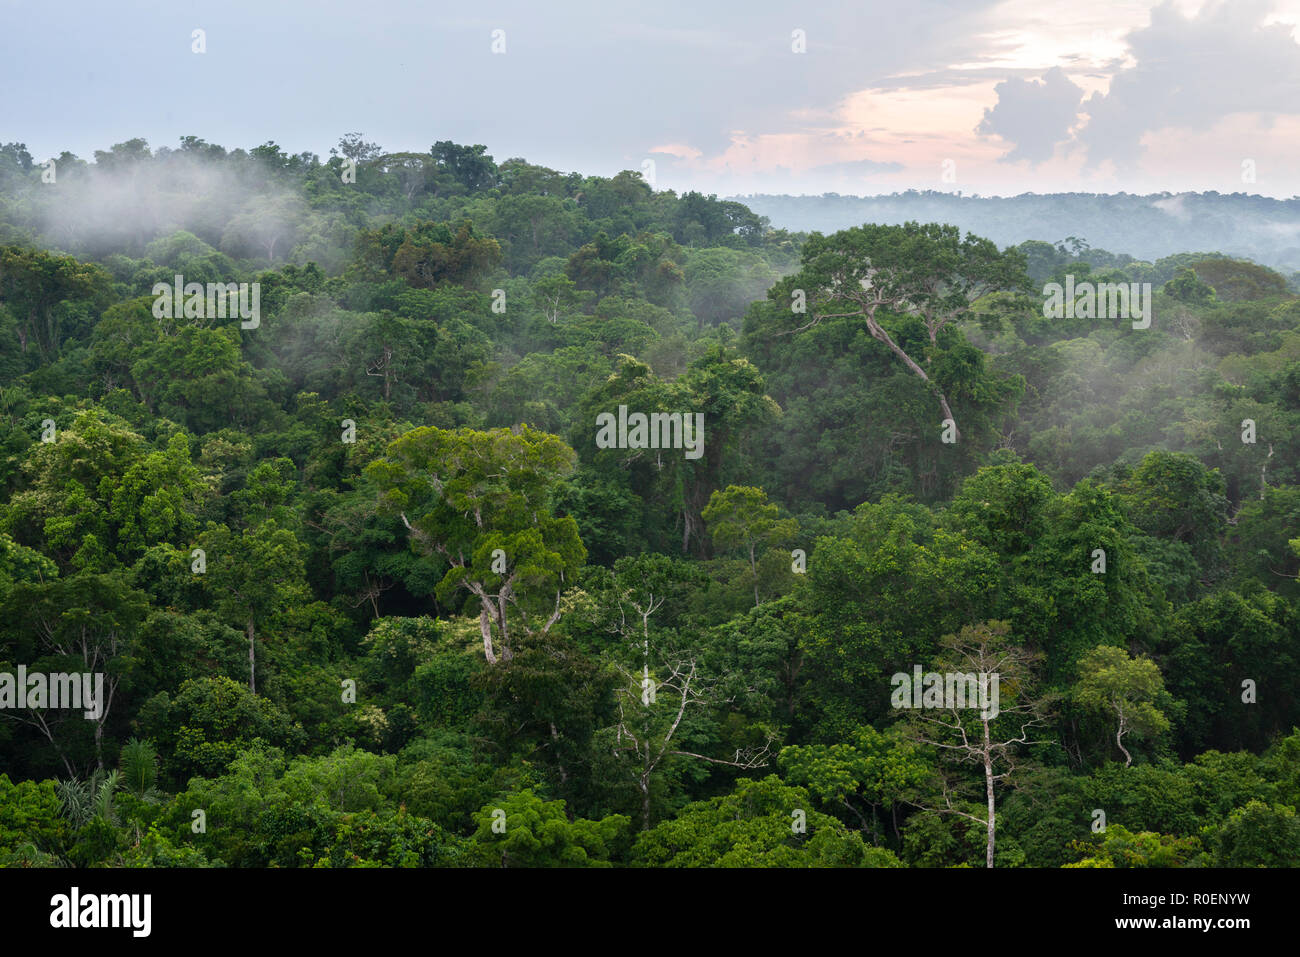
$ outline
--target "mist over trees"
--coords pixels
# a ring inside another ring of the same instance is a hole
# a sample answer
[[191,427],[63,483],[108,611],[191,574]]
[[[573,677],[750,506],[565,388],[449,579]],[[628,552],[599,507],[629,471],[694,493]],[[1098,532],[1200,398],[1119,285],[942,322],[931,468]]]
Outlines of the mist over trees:
[[732,197],[779,226],[796,231],[833,232],[868,222],[898,226],[908,221],[948,223],[1005,246],[1032,240],[1054,242],[1062,237],[1080,236],[1094,247],[1112,250],[1148,261],[1198,249],[1249,259],[1281,271],[1294,286],[1300,267],[1300,198],[1276,199],[1249,193],[1194,192],[1146,194],[1077,192],[988,197],[961,191],[911,190],[887,195],[859,196],[832,194],[798,196],[759,194]]

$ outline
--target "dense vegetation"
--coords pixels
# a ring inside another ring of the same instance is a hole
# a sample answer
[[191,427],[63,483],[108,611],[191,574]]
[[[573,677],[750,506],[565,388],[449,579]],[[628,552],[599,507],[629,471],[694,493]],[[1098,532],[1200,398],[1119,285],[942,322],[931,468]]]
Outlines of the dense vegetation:
[[[327,162],[267,146],[230,152],[193,137],[156,153],[139,140],[42,168],[16,143],[0,151],[0,671],[103,672],[103,713],[0,707],[0,866],[1263,866],[1300,864],[1300,585],[1300,301],[1282,276],[1253,262],[1194,252],[1148,262],[1062,240],[1005,248],[941,225],[864,225],[828,236],[787,234],[737,202],[649,189],[636,173],[584,178],[442,141],[425,153],[387,154],[353,134]],[[1043,318],[1042,286],[1065,279],[1152,283],[1154,321]],[[891,676],[914,670],[1000,674],[1000,713],[898,708]],[[598,444],[598,417],[620,410],[704,415],[701,451]],[[257,282],[258,321],[186,309],[159,316],[155,285]]]

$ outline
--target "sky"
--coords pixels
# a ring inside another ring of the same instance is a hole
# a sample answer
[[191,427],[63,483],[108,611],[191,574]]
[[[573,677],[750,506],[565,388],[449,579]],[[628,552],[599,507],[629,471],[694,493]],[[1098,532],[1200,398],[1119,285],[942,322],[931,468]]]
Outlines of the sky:
[[246,149],[274,139],[285,151],[327,154],[344,133],[359,132],[388,151],[427,151],[435,140],[485,144],[498,161],[514,156],[564,171],[611,175],[621,169],[639,169],[657,187],[740,196],[757,192],[871,194],[933,188],[988,196],[1038,192],[1245,192],[1285,198],[1300,194],[1300,0],[1086,0],[906,0],[839,2],[744,0],[523,0],[450,3],[409,0],[125,0],[44,4],[0,0],[0,142],[22,141],[39,161],[68,150],[84,158],[132,137],[174,148],[183,134]]

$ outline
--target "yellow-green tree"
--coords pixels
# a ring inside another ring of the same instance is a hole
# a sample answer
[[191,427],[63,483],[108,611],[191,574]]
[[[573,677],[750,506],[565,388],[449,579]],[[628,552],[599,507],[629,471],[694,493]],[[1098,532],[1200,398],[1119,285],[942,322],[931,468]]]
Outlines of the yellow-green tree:
[[550,498],[555,484],[573,470],[575,455],[560,439],[526,426],[489,430],[416,428],[391,443],[386,457],[371,464],[366,471],[379,488],[386,506],[396,511],[411,534],[412,547],[440,555],[450,567],[434,591],[444,602],[461,588],[480,600],[480,628],[487,660],[511,659],[511,631],[517,627],[526,635],[546,634],[562,615],[562,596],[587,557],[574,519],[551,514]]
[[1080,678],[1074,689],[1074,700],[1086,709],[1107,714],[1116,722],[1115,743],[1125,757],[1125,766],[1133,762],[1129,751],[1124,747],[1123,738],[1131,732],[1141,737],[1163,733],[1169,730],[1170,722],[1157,705],[1166,695],[1163,679],[1156,663],[1145,657],[1132,658],[1125,649],[1112,646],[1098,646],[1084,655],[1079,664]]

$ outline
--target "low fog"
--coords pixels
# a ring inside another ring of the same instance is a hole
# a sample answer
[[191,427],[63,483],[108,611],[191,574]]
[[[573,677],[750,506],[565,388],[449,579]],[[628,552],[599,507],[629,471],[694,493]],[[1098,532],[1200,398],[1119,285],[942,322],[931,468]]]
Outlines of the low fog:
[[188,137],[180,149],[161,148],[152,152],[143,140],[131,140],[95,154],[90,163],[67,152],[47,162],[34,161],[15,143],[0,151],[0,200],[7,220],[25,227],[28,235],[4,238],[22,239],[84,258],[102,259],[113,254],[165,262],[149,244],[182,230],[234,260],[258,265],[303,259],[307,243],[317,246],[311,259],[336,260],[345,242],[321,244],[321,234],[332,231],[329,218],[313,212],[302,197],[302,176],[323,168],[314,154],[287,155],[271,144],[247,152],[241,149],[231,151]]

